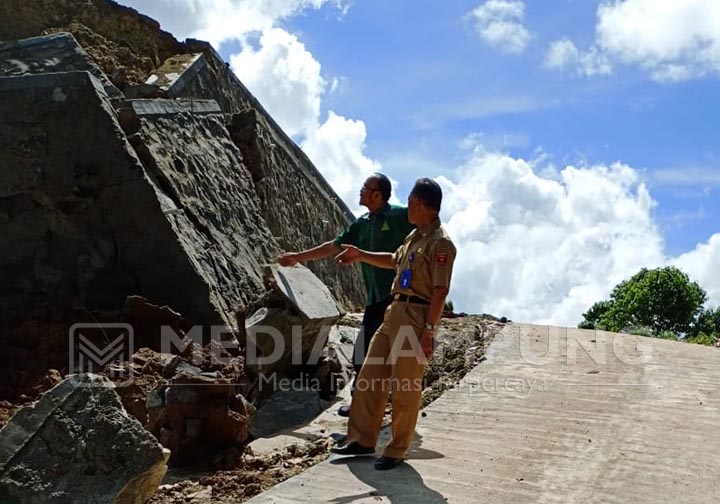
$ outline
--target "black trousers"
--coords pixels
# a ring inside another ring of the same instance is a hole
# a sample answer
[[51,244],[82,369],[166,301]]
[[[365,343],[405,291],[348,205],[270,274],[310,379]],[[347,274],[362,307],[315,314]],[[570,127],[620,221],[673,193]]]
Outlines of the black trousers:
[[362,325],[357,336],[354,347],[354,369],[357,377],[362,367],[362,365],[367,354],[370,342],[372,337],[382,324],[385,312],[392,300],[392,295],[385,299],[376,303],[366,306],[363,317]]

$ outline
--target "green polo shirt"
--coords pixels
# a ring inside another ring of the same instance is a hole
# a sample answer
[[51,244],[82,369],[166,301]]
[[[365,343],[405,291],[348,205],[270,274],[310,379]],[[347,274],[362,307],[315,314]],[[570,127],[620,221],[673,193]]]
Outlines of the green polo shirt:
[[[361,216],[336,237],[333,243],[338,247],[343,244],[349,244],[370,252],[394,252],[403,243],[405,238],[415,227],[408,222],[408,212],[406,207],[387,204],[376,213],[367,213]],[[391,288],[395,274],[394,269],[382,269],[363,263],[361,266],[366,288],[366,306],[379,302],[390,296]]]

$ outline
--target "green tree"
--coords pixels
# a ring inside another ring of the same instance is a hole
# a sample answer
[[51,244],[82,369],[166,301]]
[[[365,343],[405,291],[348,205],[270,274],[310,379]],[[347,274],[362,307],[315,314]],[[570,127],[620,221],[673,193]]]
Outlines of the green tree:
[[606,329],[598,326],[602,317],[608,312],[612,306],[612,301],[606,300],[594,304],[587,312],[583,314],[583,321],[579,324],[579,328],[584,329]]
[[700,311],[693,326],[690,329],[687,340],[688,342],[706,345],[712,345],[717,341],[720,336],[720,306],[714,310],[710,309],[704,309]]
[[707,297],[705,291],[695,282],[691,282],[685,273],[673,266],[649,270],[644,268],[628,280],[623,281],[614,288],[609,300],[599,302],[592,306],[583,316],[583,320],[578,326],[582,328],[595,328],[618,332],[630,327],[648,327],[655,336],[667,331],[677,334],[686,333],[691,329]]

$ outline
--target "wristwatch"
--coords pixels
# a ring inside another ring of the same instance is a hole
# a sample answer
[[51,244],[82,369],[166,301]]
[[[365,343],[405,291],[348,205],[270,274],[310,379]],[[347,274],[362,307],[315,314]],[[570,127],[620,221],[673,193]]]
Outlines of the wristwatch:
[[435,326],[432,324],[426,321],[424,329],[427,331],[434,332],[435,330]]

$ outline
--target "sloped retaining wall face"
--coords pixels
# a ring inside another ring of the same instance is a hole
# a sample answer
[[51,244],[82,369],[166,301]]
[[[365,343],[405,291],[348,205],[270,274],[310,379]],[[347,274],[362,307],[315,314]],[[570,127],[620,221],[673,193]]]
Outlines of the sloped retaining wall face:
[[[241,149],[246,167],[250,170],[260,198],[263,215],[274,236],[284,250],[295,251],[311,247],[333,238],[353,220],[354,216],[303,152],[282,130],[209,45],[201,42],[189,41],[187,46],[194,53],[203,53],[201,57],[187,60],[192,62],[167,90],[168,96],[176,98],[203,98],[216,100],[229,120],[232,138]],[[364,289],[359,267],[341,268],[327,260],[308,263],[308,267],[328,286],[335,297],[346,309],[361,307],[364,303]]]
[[[282,147],[283,140],[256,110],[250,110],[233,117],[230,129],[233,138],[243,151],[245,163],[254,179],[262,205],[263,216],[283,250],[293,251],[306,249],[333,238],[348,225],[348,219],[338,206],[335,194],[327,192],[318,180],[316,168],[304,166],[292,151]],[[346,308],[362,306],[364,299],[364,284],[359,272],[359,267],[341,267],[329,259],[307,263],[308,268],[326,284],[338,302]]]
[[[244,311],[265,293],[262,271],[263,264],[274,260],[280,251],[261,214],[251,177],[243,163],[242,154],[231,140],[220,115],[199,115],[172,112],[166,115],[149,115],[141,117],[141,128],[138,134],[131,136],[131,141],[151,178],[155,179],[168,218],[181,246],[209,285],[211,301],[227,319],[239,310]],[[164,101],[154,101],[159,107]],[[172,101],[167,101],[168,105],[172,111]]]
[[65,306],[83,306],[89,309],[118,309],[128,294],[142,294],[157,303],[170,305],[195,320],[212,321],[221,319],[216,307],[209,302],[209,286],[179,243],[176,233],[166,217],[153,184],[130,146],[98,81],[85,72],[0,78],[0,260],[0,313],[20,316],[39,309],[56,309]]

